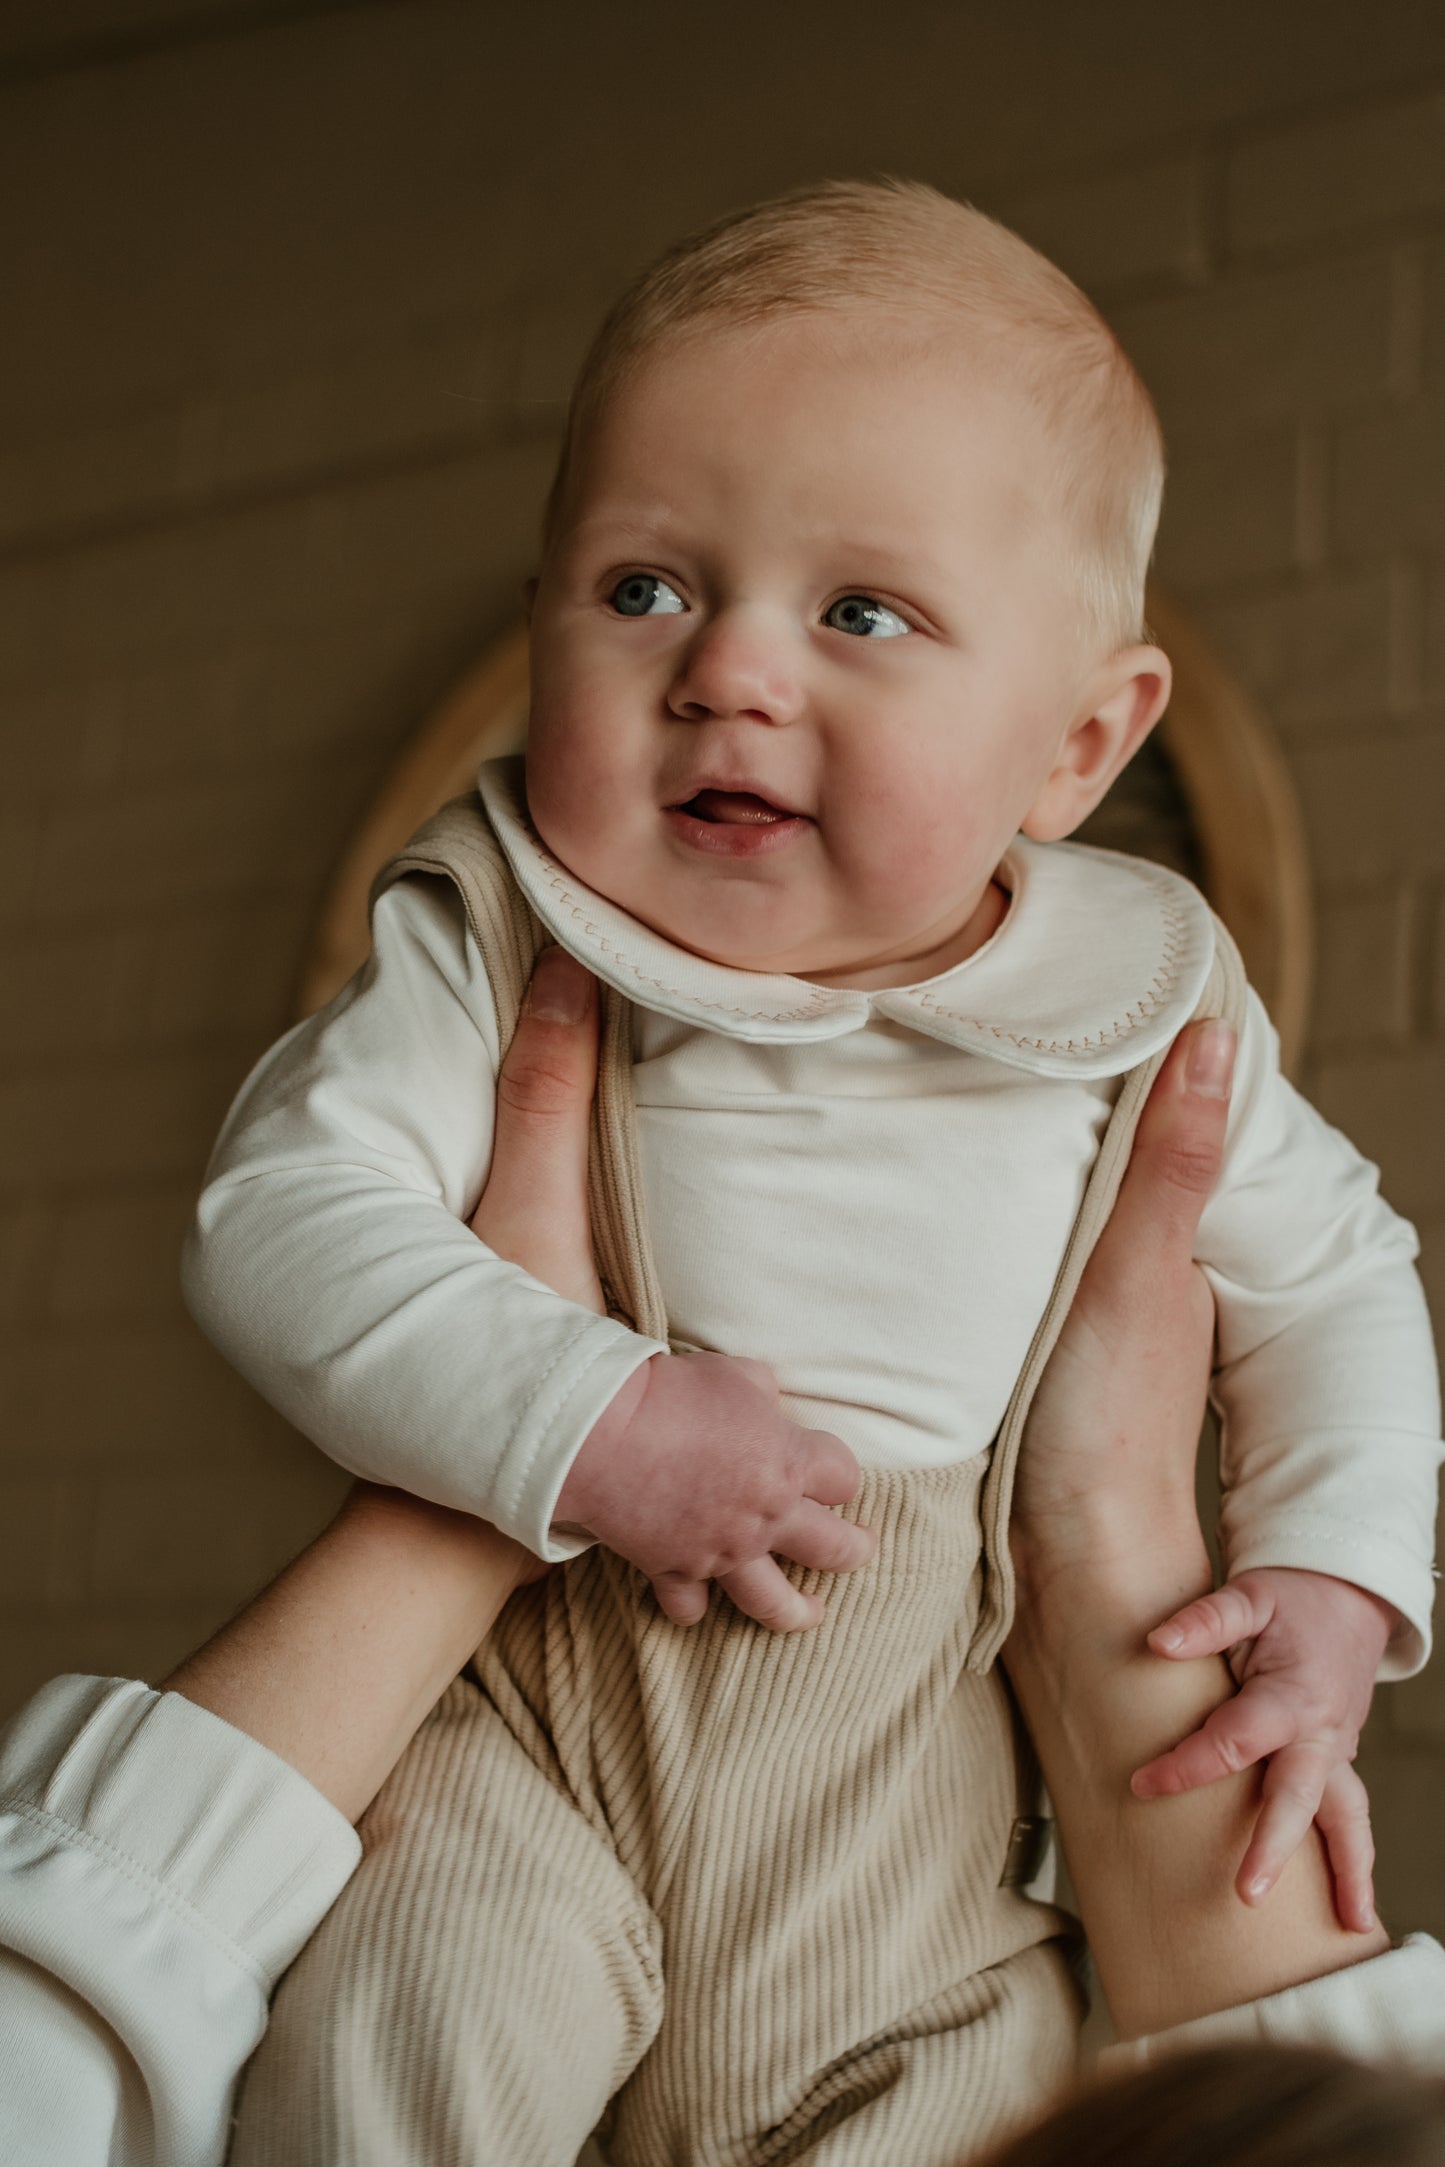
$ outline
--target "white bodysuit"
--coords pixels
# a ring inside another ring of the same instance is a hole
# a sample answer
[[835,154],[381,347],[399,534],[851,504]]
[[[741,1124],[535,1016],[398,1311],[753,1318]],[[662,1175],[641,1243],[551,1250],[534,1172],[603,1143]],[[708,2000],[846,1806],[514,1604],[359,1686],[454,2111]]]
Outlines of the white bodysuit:
[[[526,822],[518,762],[484,767],[480,786],[515,874],[547,931],[634,1002],[634,1081],[646,1214],[675,1344],[756,1357],[773,1366],[792,1418],[843,1436],[864,1465],[919,1468],[960,1462],[988,1449],[1048,1295],[1120,1077],[1171,1039],[1189,1018],[1211,964],[1213,923],[1196,890],[1158,867],[1077,846],[1016,843],[999,872],[1012,901],[995,937],[957,968],[916,986],[863,993],[724,968],[678,948],[584,887],[550,857]],[[498,1049],[493,1001],[458,899],[448,884],[409,877],[378,902],[372,960],[335,1002],[272,1049],[243,1088],[218,1144],[186,1262],[187,1298],[209,1334],[268,1398],[348,1469],[481,1514],[550,1559],[574,1554],[586,1539],[552,1524],[556,1499],[580,1444],[622,1383],[660,1344],[565,1301],[479,1244],[464,1225],[489,1168]],[[1383,1674],[1418,1668],[1428,1643],[1439,1414],[1433,1353],[1409,1227],[1378,1198],[1375,1171],[1283,1081],[1264,1011],[1252,995],[1237,1068],[1225,1164],[1197,1241],[1218,1304],[1226,1556],[1232,1571],[1268,1564],[1325,1570],[1379,1593],[1403,1614]]]

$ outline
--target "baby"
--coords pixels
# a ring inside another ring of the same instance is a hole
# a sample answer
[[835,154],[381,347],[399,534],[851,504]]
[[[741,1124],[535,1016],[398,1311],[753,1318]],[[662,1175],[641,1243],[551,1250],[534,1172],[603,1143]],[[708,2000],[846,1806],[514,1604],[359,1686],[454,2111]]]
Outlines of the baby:
[[[244,2101],[236,2160],[569,2162],[604,2109],[617,2162],[952,2161],[965,2126],[982,2149],[1070,2068],[1078,2013],[1062,1915],[1024,1893],[1032,1773],[994,1657],[1008,1625],[1007,1474],[1028,1378],[1091,1226],[1143,1075],[1195,1011],[1228,949],[1197,892],[1154,866],[1065,844],[1160,716],[1171,678],[1141,619],[1163,460],[1150,401],[1098,314],[1060,272],[986,218],[914,184],[834,184],[760,206],[675,249],[613,309],[578,382],[531,602],[532,702],[525,768],[503,761],[381,888],[367,968],[257,1068],[222,1134],[187,1260],[188,1297],[207,1330],[269,1398],[349,1469],[480,1514],[563,1568],[521,1594],[380,1799],[361,1872],[285,1985]],[[1264,1681],[1215,1723],[1231,1766],[1275,1752],[1274,1851],[1296,1842],[1362,1718],[1376,1668],[1399,1676],[1425,1659],[1438,1430],[1433,1363],[1409,1229],[1378,1200],[1374,1172],[1283,1083],[1263,1009],[1244,1002],[1229,1147],[1198,1249],[1218,1302],[1226,1557]],[[464,1225],[489,1166],[496,1070],[538,924],[613,988],[601,1254],[619,1315],[594,1316],[482,1247]],[[1199,1780],[1212,1747],[1196,1738],[1158,1782]]]

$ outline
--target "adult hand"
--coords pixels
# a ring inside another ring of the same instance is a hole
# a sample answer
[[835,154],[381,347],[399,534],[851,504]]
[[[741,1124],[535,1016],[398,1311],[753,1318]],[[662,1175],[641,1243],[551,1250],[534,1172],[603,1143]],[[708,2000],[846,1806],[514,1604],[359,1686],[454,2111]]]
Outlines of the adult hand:
[[[1222,1155],[1233,1047],[1229,1032],[1205,1024],[1185,1033],[1166,1061],[1142,1115],[1129,1168],[1030,1412],[1011,1527],[1020,1596],[1005,1661],[1040,1755],[1081,1909],[1114,2019],[1127,2033],[1147,2032],[1355,1961],[1372,1947],[1331,1919],[1323,1848],[1311,1841],[1289,1862],[1265,1913],[1246,1909],[1232,1883],[1249,1848],[1262,1794],[1257,1770],[1181,1796],[1145,1803],[1129,1790],[1131,1773],[1199,1725],[1233,1696],[1233,1680],[1221,1659],[1170,1663],[1148,1649],[1147,1634],[1212,1586],[1194,1501],[1194,1461],[1213,1348],[1213,1301],[1192,1256],[1196,1230]],[[1368,1832],[1361,1856],[1368,1899]]]
[[[676,1622],[690,1624],[703,1616],[712,1577],[741,1611],[775,1631],[801,1630],[820,1622],[823,1603],[793,1587],[775,1560],[780,1555],[817,1570],[850,1571],[873,1556],[874,1536],[830,1510],[854,1496],[861,1474],[848,1447],[825,1432],[804,1430],[782,1415],[775,1378],[757,1361],[701,1353],[653,1357],[621,1390],[584,1442],[558,1500],[558,1519],[582,1526],[648,1573],[661,1608]],[[605,1306],[593,1256],[586,1192],[590,1115],[599,1064],[597,982],[566,950],[551,945],[541,952],[499,1077],[492,1169],[470,1225],[489,1247],[561,1294],[601,1313]]]
[[1193,1026],[1172,1049],[1141,1115],[1128,1167],[1108,1223],[1100,1236],[1033,1402],[1022,1451],[1011,1525],[1013,1554],[1026,1586],[1084,1565],[1102,1578],[1112,1570],[1134,1572],[1141,1533],[1158,1528],[1152,1551],[1170,1563],[1160,1577],[1160,1595],[1178,1585],[1181,1603],[1211,1584],[1194,1502],[1193,1469],[1213,1354],[1214,1308],[1209,1287],[1192,1256],[1199,1219],[1219,1173],[1235,1044],[1227,1024]]
[[[1047,1535],[1055,1560],[1087,1542],[1126,1572],[1138,1567],[1118,1551],[1142,1539],[1135,1499],[1149,1515],[1156,1556],[1174,1555],[1182,1578],[1175,1602],[1167,1578],[1158,1582],[1162,1609],[1149,1643],[1160,1658],[1195,1660],[1249,1641],[1235,1667],[1243,1691],[1224,1700],[1192,1734],[1133,1773],[1138,1797],[1169,1796],[1238,1772],[1268,1755],[1259,1819],[1235,1879],[1245,1902],[1262,1902],[1316,1817],[1329,1853],[1340,1923],[1362,1934],[1373,1929],[1373,1843],[1365,1788],[1350,1764],[1390,1622],[1384,1606],[1362,1592],[1308,1573],[1260,1572],[1215,1592],[1194,1519],[1192,1469],[1213,1352],[1213,1301],[1192,1253],[1200,1215],[1217,1179],[1224,1143],[1234,1046],[1228,1025],[1194,1026],[1166,1062],[1140,1120],[1129,1169],[1036,1399],[1022,1466],[1020,1543]],[[1245,1606],[1250,1592],[1274,1602],[1269,1614]]]

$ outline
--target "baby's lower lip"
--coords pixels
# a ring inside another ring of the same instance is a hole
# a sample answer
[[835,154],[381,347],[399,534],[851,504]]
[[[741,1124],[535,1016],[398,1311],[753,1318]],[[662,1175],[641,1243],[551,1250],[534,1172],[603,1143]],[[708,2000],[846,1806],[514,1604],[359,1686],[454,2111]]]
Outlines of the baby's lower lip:
[[772,853],[795,839],[812,823],[805,817],[766,806],[762,800],[741,795],[706,792],[684,804],[664,808],[667,823],[679,839],[702,854],[714,856],[757,856]]

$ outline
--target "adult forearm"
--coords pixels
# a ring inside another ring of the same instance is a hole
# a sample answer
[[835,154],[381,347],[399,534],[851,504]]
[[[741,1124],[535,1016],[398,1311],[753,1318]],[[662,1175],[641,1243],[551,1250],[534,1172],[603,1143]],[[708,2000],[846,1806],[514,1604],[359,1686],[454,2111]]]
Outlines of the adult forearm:
[[505,1600],[537,1562],[521,1547],[474,1518],[396,1491],[359,1485],[335,1521],[243,1612],[165,1681],[165,1685],[247,1732],[287,1761],[353,1821],[364,1811],[445,1687],[485,1637]]
[[1244,2002],[1378,1953],[1386,1938],[1345,1932],[1336,1922],[1323,1847],[1313,1833],[1260,1908],[1244,1905],[1233,1885],[1259,1807],[1258,1769],[1185,1795],[1141,1801],[1128,1788],[1131,1772],[1193,1730],[1235,1690],[1223,1660],[1173,1664],[1149,1652],[1145,1633],[1212,1583],[1191,1499],[1165,1486],[1150,1498],[1132,1482],[1112,1495],[1101,1478],[1088,1528],[1074,1527],[1067,1539],[1021,1527],[1016,1545],[1021,1577],[1018,1618],[1005,1658],[1055,1804],[1062,1844],[1106,2000],[1120,2034],[1132,2037]]

